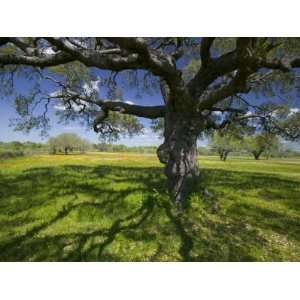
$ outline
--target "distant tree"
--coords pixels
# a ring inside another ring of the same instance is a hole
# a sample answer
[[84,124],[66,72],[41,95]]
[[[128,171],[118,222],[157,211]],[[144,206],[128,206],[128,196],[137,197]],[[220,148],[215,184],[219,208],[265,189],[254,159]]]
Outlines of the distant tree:
[[77,143],[77,147],[78,149],[81,153],[85,153],[87,150],[91,148],[91,144],[88,140],[81,138],[79,138]]
[[292,149],[285,149],[282,147],[281,147],[278,154],[279,157],[291,158],[294,157],[300,157],[300,151],[299,151]]
[[214,149],[209,148],[211,147],[198,146],[197,149],[198,156],[199,155],[205,155],[205,156],[209,155],[213,155],[214,153]]
[[76,134],[74,133],[63,133],[55,137],[51,137],[48,142],[50,149],[50,153],[55,154],[58,152],[64,152],[66,155],[74,150],[77,150],[84,153],[89,146],[89,142],[87,140],[83,139]]
[[210,146],[212,150],[218,153],[222,161],[226,161],[228,154],[232,152],[236,152],[242,150],[243,139],[245,135],[248,135],[254,132],[255,128],[248,124],[248,119],[238,122],[230,121],[222,128],[217,131],[213,131],[213,133],[208,132],[207,134],[212,137]]
[[19,151],[23,149],[23,144],[21,142],[17,141],[13,141],[12,143],[11,141],[11,146],[12,150],[17,151]]
[[242,138],[228,133],[223,135],[219,132],[215,132],[212,139],[211,145],[211,149],[215,151],[219,154],[220,158],[220,160],[225,161],[226,161],[227,158],[229,153],[234,151],[238,151],[241,147]]
[[244,145],[245,145],[246,150],[250,152],[254,157],[255,160],[258,160],[263,153],[269,153],[273,150],[279,148],[279,141],[276,135],[275,135],[271,133],[265,132],[263,133],[257,134],[253,136],[246,137],[244,141],[245,141]]
[[50,137],[48,140],[49,150],[50,150],[50,154],[56,154],[58,150],[56,144],[55,138],[54,137]]

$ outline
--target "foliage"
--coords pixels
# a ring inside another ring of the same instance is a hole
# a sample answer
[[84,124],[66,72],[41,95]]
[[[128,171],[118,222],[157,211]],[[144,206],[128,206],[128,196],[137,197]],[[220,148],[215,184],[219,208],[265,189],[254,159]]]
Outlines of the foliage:
[[157,118],[159,119],[152,120],[151,123],[151,130],[156,133],[158,134],[158,136],[162,138],[163,137],[164,127],[164,119],[162,118]]
[[219,155],[221,160],[225,161],[227,159],[227,155],[231,152],[238,151],[241,149],[242,137],[238,137],[231,134],[225,133],[227,134],[222,134],[216,131],[213,135],[210,146],[212,150],[215,150]]
[[142,132],[143,126],[139,120],[133,116],[129,115],[125,115],[115,112],[111,112],[107,118],[101,125],[100,132],[102,132],[100,139],[107,142],[117,141],[121,136],[126,136],[131,137],[136,134]]
[[[268,103],[276,96],[280,96],[283,103],[299,94],[299,77],[296,72],[297,64],[283,73],[284,66],[280,66],[282,56],[286,60],[292,60],[298,56],[300,47],[300,38],[224,38],[224,37],[212,39],[206,54],[208,61],[205,61],[205,51],[201,48],[210,38],[177,38],[173,37],[136,39],[100,38],[34,38],[2,38],[0,53],[3,64],[0,69],[1,91],[8,90],[14,95],[16,110],[20,117],[14,120],[15,129],[27,131],[37,127],[44,135],[51,126],[47,117],[48,106],[50,102],[59,103],[65,110],[58,111],[61,121],[79,119],[90,128],[99,111],[104,109],[106,100],[120,100],[126,103],[123,97],[123,89],[136,89],[136,94],[158,91],[158,87],[171,73],[174,80],[178,73],[191,93],[190,84],[202,85],[195,80],[196,74],[208,75],[217,71],[214,80],[209,80],[201,93],[205,96],[227,83],[243,65],[252,64],[248,69],[254,69],[248,80],[249,88],[258,96],[264,96]],[[109,136],[109,140],[116,140],[124,134],[135,134],[141,132],[141,126],[135,112],[121,111],[115,107],[111,110],[112,114],[107,114],[103,130],[98,133]],[[240,107],[240,96],[244,91],[225,96],[215,104],[223,109]],[[14,88],[15,79],[20,77],[29,81],[27,91],[22,94],[17,94]],[[235,60],[242,59],[243,63],[223,72],[224,63],[228,58],[228,63],[236,64]],[[221,57],[220,63],[212,66],[213,72],[205,72],[206,63],[213,60],[217,61]],[[260,108],[261,102],[257,105],[251,100],[249,104],[243,103],[244,114],[255,106]],[[22,59],[15,59],[24,54],[33,60],[22,63]],[[53,89],[50,94],[43,86],[44,81],[49,83]],[[61,61],[58,57],[66,52],[67,56]],[[155,56],[150,64],[146,61],[151,55]],[[133,57],[138,56],[137,62],[132,64]],[[203,97],[193,95],[201,102]],[[131,118],[124,117],[122,113],[131,115]],[[140,43],[147,49],[136,47]],[[40,65],[49,59],[50,63]],[[231,55],[236,52],[233,61]],[[246,47],[244,52],[240,47]],[[158,124],[162,129],[164,124]],[[34,64],[35,59],[40,63]],[[124,60],[120,65],[119,60]],[[99,99],[103,100],[100,105]]]
[[89,148],[90,144],[87,140],[81,138],[81,137],[74,133],[63,133],[55,137],[51,137],[48,142],[50,149],[50,153],[55,154],[59,152],[63,152],[63,153],[67,154],[70,152],[77,151],[84,152]]
[[[286,118],[280,121],[280,128],[284,128],[288,135],[284,134],[285,138],[292,140],[296,140],[300,141],[299,129],[300,127],[300,113],[298,109],[298,112],[294,113],[289,113],[289,116]],[[299,137],[295,138],[293,138],[297,136]],[[280,129],[279,132],[280,134]]]
[[251,137],[250,136],[245,138],[245,149],[251,153],[252,153],[255,159],[259,159],[260,155],[265,152],[268,154],[269,153],[276,151],[278,151],[279,147],[279,141],[276,135],[266,132],[262,132],[264,133],[257,134]]
[[245,135],[253,133],[254,128],[247,123],[243,122],[238,123],[232,122],[223,128],[217,131],[213,131],[212,133],[208,132],[208,137],[209,135],[211,141],[210,144],[210,148],[215,151],[219,154],[221,160],[226,161],[228,154],[232,152],[238,152],[242,151],[243,147],[242,146],[244,142],[243,140]]
[[7,159],[11,158],[24,156],[24,152],[22,151],[0,151],[0,159]]
[[[13,141],[11,142],[0,142],[0,156],[3,157],[7,156],[8,157],[12,157],[16,156],[43,153],[47,153],[48,149],[46,145],[41,143],[34,143],[29,141],[23,142],[17,141]],[[8,154],[3,154],[6,153]]]

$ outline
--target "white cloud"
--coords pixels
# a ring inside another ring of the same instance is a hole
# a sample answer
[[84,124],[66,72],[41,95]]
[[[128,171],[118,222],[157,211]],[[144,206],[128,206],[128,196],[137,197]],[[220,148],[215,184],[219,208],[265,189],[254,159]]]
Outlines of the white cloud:
[[85,83],[84,82],[83,88],[88,95],[90,95],[94,92],[99,92],[100,87],[101,79],[100,77],[97,77],[97,79],[93,81],[92,82],[91,80],[89,84]]
[[80,111],[82,108],[82,106],[80,105],[74,104],[70,105],[72,106],[72,110],[76,112]]
[[130,101],[125,101],[125,103],[132,105],[134,105],[134,102]]
[[45,48],[42,50],[43,54],[50,55],[55,54],[55,51],[51,48],[53,47],[48,47],[46,48]]
[[61,91],[59,90],[57,90],[52,92],[48,95],[51,97],[57,97],[61,95]]
[[54,108],[55,109],[61,111],[67,110],[65,109],[67,108],[63,105],[61,104],[57,104],[53,106]]
[[222,115],[222,112],[220,111],[214,111],[213,114],[218,116]]
[[247,116],[252,116],[253,114],[253,112],[249,111],[244,115]]
[[270,115],[272,117],[276,118],[278,116],[279,112],[278,110],[274,110]]
[[[83,107],[83,105],[80,105],[73,103],[70,105],[72,106],[72,110],[76,112],[80,111]],[[67,108],[62,104],[57,104],[53,106],[54,108],[55,109],[61,111],[65,111]]]
[[93,92],[93,90],[91,86],[86,83],[84,83],[83,88],[87,94],[89,94]]
[[291,108],[289,113],[288,116],[290,116],[296,113],[299,113],[300,111],[300,109],[298,108]]
[[155,133],[150,129],[152,128],[146,127],[144,128],[143,129],[143,133],[141,133],[145,136],[151,135]]
[[99,77],[98,76],[97,80],[93,81],[91,81],[92,88],[97,91],[99,91],[99,86],[101,82],[101,78]]

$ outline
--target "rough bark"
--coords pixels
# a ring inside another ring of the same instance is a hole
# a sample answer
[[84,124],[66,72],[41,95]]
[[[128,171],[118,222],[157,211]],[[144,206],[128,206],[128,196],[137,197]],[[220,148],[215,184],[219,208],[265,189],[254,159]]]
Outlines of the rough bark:
[[164,134],[165,140],[163,144],[158,148],[157,153],[160,162],[165,163],[165,174],[167,177],[168,190],[173,200],[179,207],[183,206],[187,196],[190,184],[199,176],[199,169],[197,163],[197,138],[201,129],[196,125],[200,122],[188,116],[184,116],[171,112],[167,112],[165,119],[165,130]]

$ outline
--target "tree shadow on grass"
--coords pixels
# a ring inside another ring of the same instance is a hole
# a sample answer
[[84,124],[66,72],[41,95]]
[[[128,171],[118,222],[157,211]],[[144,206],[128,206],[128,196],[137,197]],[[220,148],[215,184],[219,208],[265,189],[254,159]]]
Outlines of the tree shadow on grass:
[[[201,198],[184,212],[179,214],[175,211],[168,199],[164,188],[165,182],[161,168],[151,167],[126,167],[105,165],[93,167],[76,165],[27,169],[21,173],[0,178],[0,214],[7,217],[0,220],[4,237],[0,243],[0,261],[143,261],[171,261],[175,260],[192,261],[251,261],[260,259],[257,253],[268,244],[258,229],[269,230],[289,236],[295,241],[300,242],[300,234],[299,201],[295,198],[299,190],[299,182],[268,174],[226,171],[217,169],[204,171],[204,184],[214,184],[219,190],[225,188],[243,194],[256,190],[261,200],[266,204],[264,208],[241,201],[233,202],[225,212],[221,209],[214,212],[209,211],[209,202]],[[270,205],[272,201],[281,203],[296,215],[292,218],[287,217],[283,212],[273,211]],[[195,187],[195,195],[200,194],[201,183]],[[288,191],[285,198],[280,198],[280,190]],[[200,209],[203,201],[206,209]]]

